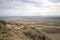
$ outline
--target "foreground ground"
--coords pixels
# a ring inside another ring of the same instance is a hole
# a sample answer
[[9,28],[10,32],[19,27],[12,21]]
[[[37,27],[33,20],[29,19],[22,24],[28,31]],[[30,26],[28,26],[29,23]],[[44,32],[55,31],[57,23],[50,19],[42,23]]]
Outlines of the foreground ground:
[[0,40],[60,40],[60,19],[48,19],[34,18],[3,18],[1,19],[0,20]]

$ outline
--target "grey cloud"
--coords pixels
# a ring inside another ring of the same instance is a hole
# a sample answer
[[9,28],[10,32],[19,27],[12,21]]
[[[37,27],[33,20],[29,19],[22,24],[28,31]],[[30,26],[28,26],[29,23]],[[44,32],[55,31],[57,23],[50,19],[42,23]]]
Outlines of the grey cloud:
[[20,1],[25,3],[29,3],[38,4],[38,2],[30,0],[17,0],[15,1]]
[[60,0],[49,0],[50,2],[59,3],[60,3]]
[[28,0],[18,0],[16,1],[20,1],[24,3],[29,3],[34,5],[31,6],[42,7],[43,6],[43,2],[42,4],[41,0],[40,1]]
[[38,4],[38,2],[31,0],[0,0],[0,4],[2,2],[8,2],[6,3],[14,1],[19,1],[25,3],[29,3]]
[[11,6],[0,6],[0,9],[15,9],[15,7]]
[[[42,7],[43,4],[42,4],[42,2],[37,2],[33,0],[0,0],[0,9],[15,9],[16,8],[16,5],[17,7],[21,7],[25,5],[28,4],[28,3],[31,4],[31,6]],[[20,6],[17,6],[17,5],[20,5]],[[21,4],[21,5],[20,4]]]
[[3,1],[8,2],[15,1],[13,0],[0,0],[2,2]]

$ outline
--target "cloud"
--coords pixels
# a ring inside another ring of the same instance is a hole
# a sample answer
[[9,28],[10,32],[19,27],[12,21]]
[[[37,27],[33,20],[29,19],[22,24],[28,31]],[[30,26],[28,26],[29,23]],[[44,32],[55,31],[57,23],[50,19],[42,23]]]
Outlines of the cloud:
[[11,16],[32,16],[45,15],[49,15],[53,14],[60,15],[60,3],[54,3],[54,0],[53,2],[50,0],[0,0],[0,14],[1,12],[0,17],[1,15],[4,16],[8,16],[6,15]]
[[26,3],[38,4],[39,3],[33,0],[17,0],[15,1],[20,1]]
[[60,3],[60,0],[49,0],[50,2],[59,3]]

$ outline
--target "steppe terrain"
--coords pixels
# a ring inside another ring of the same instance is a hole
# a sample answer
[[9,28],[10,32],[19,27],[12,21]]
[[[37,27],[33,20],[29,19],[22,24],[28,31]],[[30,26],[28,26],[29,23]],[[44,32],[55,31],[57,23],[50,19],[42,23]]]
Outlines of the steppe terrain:
[[60,19],[54,19],[40,18],[0,18],[0,40],[60,40]]

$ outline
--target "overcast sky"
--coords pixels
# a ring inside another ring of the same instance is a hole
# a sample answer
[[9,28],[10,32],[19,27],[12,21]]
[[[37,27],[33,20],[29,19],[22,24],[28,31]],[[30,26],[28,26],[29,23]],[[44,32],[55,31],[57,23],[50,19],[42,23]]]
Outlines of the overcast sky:
[[44,15],[42,16],[49,15],[60,15],[60,0],[0,0],[0,16],[39,16]]

